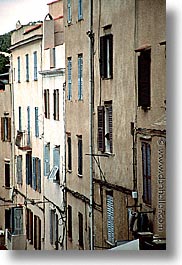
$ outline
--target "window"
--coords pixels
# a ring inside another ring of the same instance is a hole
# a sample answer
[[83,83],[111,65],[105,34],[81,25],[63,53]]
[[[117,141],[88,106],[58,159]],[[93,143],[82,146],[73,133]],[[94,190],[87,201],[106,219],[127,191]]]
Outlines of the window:
[[70,56],[68,59],[68,100],[71,100],[72,98],[72,59]]
[[59,91],[57,88],[56,90],[54,90],[53,96],[53,100],[54,102],[53,101],[54,111],[53,116],[54,120],[59,120]]
[[47,143],[44,147],[44,176],[48,176],[50,172],[50,143]]
[[27,54],[25,55],[26,61],[26,80],[28,83],[29,79],[29,55]]
[[78,100],[82,100],[83,98],[83,56],[84,55],[80,54],[78,56]]
[[71,1],[73,0],[67,0],[67,22],[70,23],[71,23],[72,19],[72,14],[71,5]]
[[108,241],[113,244],[115,243],[114,238],[114,211],[113,196],[113,192],[111,191],[107,191],[106,193],[106,197],[107,213],[107,221]]
[[47,89],[45,90],[44,91],[44,110],[45,118],[50,119],[50,110],[49,95],[49,90]]
[[68,136],[67,140],[68,146],[68,170],[71,171],[72,169],[72,151],[71,140],[71,136]]
[[17,184],[22,184],[22,156],[20,155],[18,156],[17,157]]
[[28,152],[26,155],[26,184],[32,186],[32,154]]
[[4,141],[9,141],[10,143],[11,139],[11,118],[9,117],[2,117],[1,120],[1,140]]
[[30,108],[28,105],[27,110],[27,146],[30,146]]
[[112,103],[110,100],[109,102],[105,102],[105,106],[98,106],[98,150],[102,152],[111,153],[113,152],[112,141]]
[[5,186],[6,188],[10,188],[10,162],[5,162]]
[[37,72],[38,74],[37,65],[37,51],[36,51],[33,53],[34,57],[34,81],[37,81],[38,77]]
[[80,246],[83,250],[84,247],[83,234],[83,216],[79,211],[78,215],[79,227],[79,248]]
[[151,50],[149,49],[150,50],[141,51],[141,52],[138,58],[138,106],[140,106],[144,109],[145,109],[149,108],[151,103],[150,94],[150,78],[151,80],[150,74],[151,56]]
[[113,35],[111,34],[110,34],[100,37],[100,74],[102,79],[106,79],[113,78]]
[[30,244],[33,244],[33,224],[34,226],[33,221],[33,212],[27,208],[26,213],[26,227],[27,239],[28,239]]
[[22,110],[20,105],[19,108],[19,131],[22,131]]
[[53,151],[53,167],[48,176],[49,179],[53,179],[54,182],[59,183],[60,183],[60,147],[58,146],[54,148]]
[[35,107],[35,136],[38,137],[39,137],[39,120],[38,117],[39,119],[38,111],[38,107]]
[[83,18],[83,5],[82,0],[78,0],[78,20],[82,20]]
[[51,208],[50,213],[50,244],[53,245],[58,245],[58,216],[55,211],[56,210],[52,210]]
[[142,159],[143,177],[143,201],[148,204],[151,204],[151,170],[151,153],[150,144],[146,142],[142,142]]
[[20,57],[17,58],[18,68],[18,82],[20,82]]
[[83,156],[82,152],[83,154],[82,145],[82,136],[78,136],[78,175],[81,176],[82,176],[83,172]]
[[32,160],[33,165],[32,168],[32,187],[34,190],[39,192],[40,194],[41,190],[41,160],[37,157],[33,157]]
[[68,207],[68,237],[70,241],[72,238],[72,208],[69,204]]

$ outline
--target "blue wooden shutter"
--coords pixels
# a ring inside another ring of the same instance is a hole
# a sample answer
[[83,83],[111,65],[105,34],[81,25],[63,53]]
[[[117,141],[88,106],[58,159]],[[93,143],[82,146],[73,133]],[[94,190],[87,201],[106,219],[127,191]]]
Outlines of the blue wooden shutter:
[[38,168],[37,183],[37,188],[38,192],[41,192],[41,160],[39,159],[37,160],[38,164]]
[[22,156],[20,155],[18,156],[17,157],[17,182],[18,184],[22,184]]
[[35,50],[34,55],[34,79],[36,82],[37,78],[37,53]]
[[19,131],[22,131],[22,115],[21,106],[19,106]]
[[81,20],[83,17],[83,11],[82,0],[78,0],[78,20]]
[[44,147],[44,176],[48,176],[50,172],[50,144],[46,144]]
[[37,183],[36,168],[36,159],[34,156],[32,159],[33,166],[32,164],[32,187],[35,191],[37,187]]
[[61,148],[57,147],[53,149],[53,165],[58,167],[58,170],[55,177],[54,176],[54,180],[59,182],[60,172],[60,149]]
[[67,0],[67,7],[68,11],[67,16],[67,22],[70,23],[72,19],[72,15],[71,6],[71,0]]
[[68,58],[68,100],[71,100],[72,96],[72,59],[70,58]]
[[107,221],[108,237],[108,241],[112,243],[114,243],[114,208],[113,197],[111,193],[112,192],[108,192],[108,194],[106,196],[107,212]]
[[28,105],[27,110],[27,134],[28,132],[27,141],[27,145],[30,145],[30,108]]
[[26,81],[29,81],[29,56],[30,55],[26,54]]
[[38,113],[38,107],[35,107],[35,136],[38,137],[39,137],[39,126]]
[[20,82],[20,57],[17,58],[18,62],[18,82]]

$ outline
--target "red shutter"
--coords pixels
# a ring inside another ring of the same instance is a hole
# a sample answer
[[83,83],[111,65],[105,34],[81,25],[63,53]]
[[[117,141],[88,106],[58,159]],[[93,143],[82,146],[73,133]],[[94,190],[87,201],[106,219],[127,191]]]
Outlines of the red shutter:
[[102,152],[106,151],[105,150],[105,125],[104,110],[104,106],[98,106],[98,133],[98,150]]
[[138,106],[142,106],[144,108],[150,107],[150,63],[151,61],[150,50],[146,50],[148,51],[142,51],[141,54],[138,59]]

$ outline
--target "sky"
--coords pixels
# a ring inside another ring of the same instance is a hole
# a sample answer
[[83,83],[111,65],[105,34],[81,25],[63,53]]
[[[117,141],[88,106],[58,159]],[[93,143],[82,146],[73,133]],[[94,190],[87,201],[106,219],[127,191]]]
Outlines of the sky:
[[17,20],[18,21],[19,19],[22,25],[26,24],[32,21],[34,21],[43,20],[48,12],[48,8],[47,3],[51,3],[51,0],[0,0],[0,35],[1,35],[15,29]]

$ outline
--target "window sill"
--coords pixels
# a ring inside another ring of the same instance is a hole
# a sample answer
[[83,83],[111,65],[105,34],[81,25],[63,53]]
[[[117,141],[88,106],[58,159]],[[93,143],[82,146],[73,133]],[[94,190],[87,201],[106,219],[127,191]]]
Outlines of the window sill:
[[81,174],[77,174],[78,177],[81,178],[84,176]]
[[114,247],[115,245],[115,243],[113,243],[108,240],[106,240],[106,243],[111,246]]
[[72,172],[72,170],[68,169],[67,171],[70,175]]

